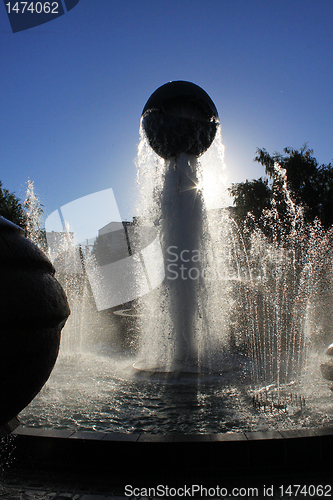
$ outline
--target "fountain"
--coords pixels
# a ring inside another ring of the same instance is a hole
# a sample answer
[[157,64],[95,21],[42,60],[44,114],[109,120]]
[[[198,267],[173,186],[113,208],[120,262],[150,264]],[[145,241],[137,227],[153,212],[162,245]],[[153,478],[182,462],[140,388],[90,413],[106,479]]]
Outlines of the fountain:
[[[157,325],[157,333],[160,337],[153,352],[149,343],[146,359],[134,365],[144,371],[165,372],[172,372],[178,376],[184,371],[186,374],[210,369],[204,365],[207,361],[205,354],[209,340],[207,311],[204,302],[205,282],[203,278],[204,267],[203,256],[207,254],[205,238],[205,209],[201,186],[201,175],[197,157],[206,151],[213,141],[216,134],[218,119],[216,108],[209,97],[202,89],[191,83],[180,81],[167,84],[156,90],[147,102],[142,114],[142,127],[151,147],[165,162],[159,174],[164,178],[159,182],[161,189],[155,193],[155,198],[150,209],[159,220],[163,256],[169,261],[165,283],[155,298],[149,302],[155,310],[149,312],[145,306],[147,301],[143,298],[141,307],[146,318],[156,315],[161,304],[163,304],[162,316],[168,316],[169,324],[161,319]],[[147,336],[148,325],[142,325],[142,330]],[[144,199],[147,188],[142,186]],[[162,338],[165,334],[168,338],[167,342]],[[201,315],[203,322],[198,322]],[[147,217],[146,224],[151,223]]]
[[[21,415],[24,425],[62,429],[160,433],[175,432],[205,433],[324,426],[333,423],[329,389],[320,374],[321,353],[331,341],[327,325],[331,324],[330,309],[332,231],[325,231],[317,222],[311,226],[305,223],[301,209],[292,202],[286,184],[285,172],[276,164],[280,204],[284,206],[285,217],[281,219],[276,206],[263,214],[261,227],[254,227],[249,216],[244,234],[240,231],[227,209],[222,209],[224,186],[224,152],[218,115],[215,106],[206,92],[190,82],[169,82],[155,91],[147,102],[142,112],[137,167],[141,197],[137,209],[140,216],[131,224],[122,224],[118,218],[116,227],[101,224],[98,238],[75,246],[75,236],[68,224],[66,230],[59,229],[67,250],[57,253],[58,277],[69,298],[72,314],[64,330],[59,358],[50,380],[41,393]],[[132,281],[131,292],[121,289],[122,302],[112,302],[110,269],[130,263]],[[72,265],[64,265],[64,255],[70,255]],[[110,248],[117,239],[120,246],[116,252]],[[161,275],[161,257],[164,263]]]

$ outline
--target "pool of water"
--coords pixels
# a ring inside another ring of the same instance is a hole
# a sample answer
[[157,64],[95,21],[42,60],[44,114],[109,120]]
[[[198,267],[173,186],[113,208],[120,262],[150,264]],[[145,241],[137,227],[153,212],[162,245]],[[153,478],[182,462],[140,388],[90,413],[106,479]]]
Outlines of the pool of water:
[[315,359],[314,366],[307,381],[284,388],[284,393],[289,401],[289,395],[300,395],[305,401],[305,406],[287,401],[286,408],[253,407],[253,391],[247,384],[234,384],[222,378],[207,378],[163,381],[135,379],[129,369],[132,365],[132,360],[126,359],[115,361],[106,356],[81,355],[77,357],[63,357],[59,358],[49,380],[40,393],[20,415],[21,424],[25,426],[55,429],[88,430],[128,433],[140,432],[157,433],[218,433],[242,431],[274,430],[319,427],[333,425],[333,404],[332,393],[320,374],[319,367],[319,360]]

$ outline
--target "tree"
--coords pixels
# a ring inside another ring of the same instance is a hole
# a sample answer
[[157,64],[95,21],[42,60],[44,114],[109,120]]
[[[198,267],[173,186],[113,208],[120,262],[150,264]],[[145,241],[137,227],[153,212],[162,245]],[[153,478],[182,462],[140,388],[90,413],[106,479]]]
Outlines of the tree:
[[331,163],[327,165],[322,165],[318,168],[317,179],[317,183],[319,196],[317,208],[318,212],[318,216],[321,221],[326,228],[332,226],[333,222],[333,167]]
[[46,244],[46,235],[45,230],[42,229],[40,223],[43,212],[43,206],[40,201],[36,196],[34,192],[34,183],[28,179],[27,185],[26,197],[23,203],[21,201],[15,194],[10,192],[2,187],[2,181],[0,181],[0,215],[4,217],[24,229],[28,238],[40,248],[45,251],[47,247]]
[[6,189],[2,188],[2,181],[0,181],[0,215],[4,217],[12,222],[25,229],[25,212],[20,199],[16,197],[15,193],[11,193]]
[[[292,148],[284,148],[283,154],[274,152],[272,156],[264,149],[257,149],[257,154],[254,160],[260,163],[265,167],[266,179],[260,179],[233,184],[229,191],[234,198],[236,217],[244,221],[247,213],[251,213],[255,220],[259,221],[262,211],[271,206],[273,201],[280,217],[284,218],[287,212],[286,205],[286,195],[290,201],[303,207],[305,222],[313,222],[317,217],[325,227],[330,227],[333,223],[333,167],[331,163],[327,165],[319,165],[317,161],[313,156],[313,150],[307,148],[306,143],[299,151]],[[267,183],[269,178],[271,186]]]
[[265,149],[257,149],[257,155],[254,159],[265,167],[265,171],[272,181],[272,191],[274,191],[275,185],[279,180],[276,174],[275,164],[278,163],[282,169],[286,171],[287,188],[295,204],[303,205],[305,220],[309,222],[320,216],[319,215],[320,191],[318,183],[318,162],[313,156],[313,150],[307,148],[305,143],[299,151],[291,148],[284,148],[284,154],[276,153],[269,155]]
[[259,178],[251,181],[247,180],[243,183],[232,184],[232,187],[228,189],[234,199],[235,205],[237,209],[235,214],[237,219],[244,220],[250,210],[256,219],[259,219],[264,209],[270,208],[271,204],[271,190],[268,184],[268,179]]

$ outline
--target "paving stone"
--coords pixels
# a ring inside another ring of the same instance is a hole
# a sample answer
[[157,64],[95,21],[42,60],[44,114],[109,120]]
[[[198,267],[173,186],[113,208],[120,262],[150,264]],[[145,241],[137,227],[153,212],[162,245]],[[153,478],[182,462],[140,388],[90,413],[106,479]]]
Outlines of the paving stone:
[[128,500],[128,497],[124,496],[120,496],[108,495],[105,497],[105,500]]
[[106,495],[105,500],[128,500],[128,497],[124,496],[107,496]]
[[105,495],[99,495],[91,494],[93,495],[87,494],[89,495],[83,495],[80,500],[105,500]]
[[78,497],[76,498],[79,499],[79,496],[77,495],[67,494],[67,493],[65,494],[55,494],[55,496],[51,499],[54,500],[74,500],[74,497]]
[[47,491],[39,490],[33,490],[28,489],[27,488],[26,493],[29,498],[41,499],[39,498],[45,498],[47,494]]

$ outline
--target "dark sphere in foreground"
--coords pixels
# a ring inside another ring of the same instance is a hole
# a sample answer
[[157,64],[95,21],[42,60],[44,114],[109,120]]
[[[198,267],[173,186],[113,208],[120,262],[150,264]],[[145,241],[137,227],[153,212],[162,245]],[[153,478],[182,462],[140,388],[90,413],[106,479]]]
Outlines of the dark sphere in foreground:
[[142,112],[142,125],[151,147],[158,155],[165,159],[176,157],[183,153],[197,157],[204,153],[210,146],[215,138],[218,122],[218,115],[215,105],[207,93],[200,87],[190,82],[182,81],[174,81],[159,87],[149,98]]
[[0,390],[1,397],[0,410],[0,426],[5,424],[12,419],[26,406],[30,403],[46,382],[52,370],[57,358],[59,348],[61,331],[70,313],[67,298],[62,288],[54,276],[55,271],[51,263],[41,250],[25,237],[22,229],[0,216],[0,274],[1,278],[0,297]]

